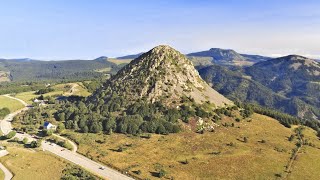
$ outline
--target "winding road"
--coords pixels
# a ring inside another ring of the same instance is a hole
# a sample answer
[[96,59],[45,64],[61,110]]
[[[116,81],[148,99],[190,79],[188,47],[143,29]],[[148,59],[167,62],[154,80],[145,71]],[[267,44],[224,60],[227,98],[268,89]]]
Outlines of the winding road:
[[[74,150],[70,151],[53,143],[47,141],[43,141],[41,146],[44,151],[48,151],[62,158],[74,163],[95,174],[106,179],[115,180],[133,180],[133,178],[127,176],[115,170],[105,166],[86,157],[77,153],[77,148],[76,144],[69,140],[65,138],[58,135],[53,135],[66,140],[67,140],[74,146]],[[6,97],[14,99],[19,101],[26,106],[22,109],[8,115],[0,122],[0,128],[4,135],[9,133],[12,129],[11,122],[14,116],[15,116],[23,111],[27,110],[30,108],[27,103],[20,99],[13,97],[9,95],[5,95]],[[19,139],[28,138],[29,141],[36,140],[28,134],[23,134],[17,133],[16,135]],[[11,179],[13,177],[10,177],[5,174],[7,178]],[[1,164],[0,167],[1,169]]]
[[[4,173],[4,180],[11,180],[13,176],[11,172],[1,163],[0,164],[0,168]],[[0,150],[0,157],[2,157],[8,154],[9,152],[6,150]]]

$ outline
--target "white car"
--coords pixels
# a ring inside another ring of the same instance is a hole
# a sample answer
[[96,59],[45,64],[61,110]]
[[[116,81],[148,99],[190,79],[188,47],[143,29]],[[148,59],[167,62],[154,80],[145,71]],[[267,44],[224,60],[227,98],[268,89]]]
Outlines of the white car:
[[100,168],[98,169],[105,170],[105,167],[101,166],[102,167],[98,167]]

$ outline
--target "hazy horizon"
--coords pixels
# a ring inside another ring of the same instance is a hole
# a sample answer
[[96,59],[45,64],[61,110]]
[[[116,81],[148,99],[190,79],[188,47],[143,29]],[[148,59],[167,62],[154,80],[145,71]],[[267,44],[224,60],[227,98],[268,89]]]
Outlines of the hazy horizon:
[[289,0],[271,0],[267,2],[248,0],[241,1],[233,0],[222,1],[184,1],[178,0],[154,2],[140,0],[136,1],[130,1],[126,0],[114,2],[109,2],[100,0],[88,1],[75,0],[65,1],[59,0],[50,2],[37,0],[21,1],[13,0],[0,2],[1,17],[0,15],[0,27],[0,58],[27,58],[45,60],[93,59],[100,56],[115,57],[144,52],[160,44],[167,44],[184,53],[188,53],[207,50],[213,48],[232,49],[240,53],[261,55],[277,57],[292,54],[302,55],[311,58],[320,58],[319,46],[320,38],[320,2],[312,0],[307,1]]

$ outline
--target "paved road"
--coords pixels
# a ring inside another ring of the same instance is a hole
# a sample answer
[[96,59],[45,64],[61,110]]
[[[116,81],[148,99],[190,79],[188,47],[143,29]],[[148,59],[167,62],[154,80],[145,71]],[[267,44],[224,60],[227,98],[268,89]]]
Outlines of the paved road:
[[11,131],[12,131],[11,121],[13,120],[14,116],[15,116],[23,111],[25,111],[29,109],[29,107],[25,107],[25,108],[19,110],[12,113],[8,115],[2,120],[1,120],[0,124],[0,128],[3,133],[4,134],[6,135],[7,134]]
[[[76,164],[81,166],[87,170],[94,173],[99,175],[102,177],[113,180],[132,180],[132,178],[122,174],[117,171],[102,165],[77,153],[75,153],[59,146],[46,141],[45,140],[42,144],[43,151],[44,150],[45,150],[55,154]],[[99,168],[103,167],[106,169],[101,169]]]
[[[133,179],[117,171],[107,167],[88,158],[84,156],[77,153],[76,152],[77,148],[75,148],[75,151],[70,151],[55,144],[47,142],[48,141],[43,141],[42,143],[42,147],[43,149],[72,162],[101,177],[112,180],[131,180]],[[23,103],[26,107],[22,109],[10,114],[4,118],[5,119],[0,122],[0,128],[5,135],[9,133],[12,129],[11,122],[14,116],[21,112],[29,109],[28,104],[26,103],[22,100],[6,95],[7,97],[18,100],[23,102]],[[33,137],[28,134],[23,134],[17,133],[16,135],[19,139],[28,138],[29,142],[36,139],[33,138]],[[61,138],[66,139],[66,138],[59,136]],[[76,146],[74,143],[71,145]],[[103,169],[99,168],[103,167]]]
[[[4,173],[4,180],[11,180],[13,176],[11,172],[1,163],[0,164],[0,168]],[[0,157],[7,155],[9,152],[6,150],[0,150]]]

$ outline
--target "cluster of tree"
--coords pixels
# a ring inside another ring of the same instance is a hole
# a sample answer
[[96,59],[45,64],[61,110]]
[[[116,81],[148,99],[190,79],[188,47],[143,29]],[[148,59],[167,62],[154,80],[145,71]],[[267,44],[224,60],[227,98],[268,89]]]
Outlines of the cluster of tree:
[[99,179],[97,180],[101,179],[97,177],[90,173],[85,170],[84,170],[79,167],[72,165],[68,165],[63,171],[63,176],[62,174],[61,180],[71,180],[75,179],[95,180]]
[[254,112],[271,117],[277,120],[286,127],[290,128],[292,124],[293,125],[296,125],[301,124],[301,120],[299,118],[291,116],[292,115],[287,114],[277,111],[265,108],[258,106],[253,106],[252,105]]
[[3,82],[1,83],[0,84],[0,94],[18,93],[23,92],[30,91],[34,91],[38,89],[46,87],[44,81],[43,83],[37,82],[38,83],[32,82]]
[[245,118],[247,118],[251,116],[254,112],[253,108],[252,107],[252,106],[245,104],[243,108],[240,112],[242,117]]
[[[75,129],[85,133],[89,132],[94,133],[98,133],[103,131],[109,133],[116,132],[130,134],[139,134],[143,132],[165,134],[178,132],[180,128],[177,124],[178,118],[182,117],[178,110],[174,109],[169,109],[163,106],[159,103],[150,104],[143,102],[137,102],[127,107],[126,111],[120,111],[122,102],[121,97],[120,99],[114,98],[111,102],[97,101],[98,107],[91,104],[87,106],[82,101],[74,104],[68,102],[63,106],[68,108],[62,109],[55,114],[56,121],[65,121],[65,127],[68,129]],[[111,115],[113,112],[117,112],[118,116]]]
[[[235,103],[240,107],[243,107],[245,111],[249,112],[249,114],[252,114],[254,112],[271,117],[279,121],[280,123],[289,128],[293,125],[303,124],[302,120],[298,118],[285,113],[280,112],[275,110],[266,108],[258,105],[256,104],[250,104],[244,103],[242,104],[238,102]],[[306,124],[307,126],[310,124]]]
[[9,114],[10,114],[10,110],[9,109],[5,107],[5,108],[0,109],[0,119],[2,119]]
[[232,112],[234,110],[238,110],[238,107],[236,106],[231,106],[229,107],[219,108],[214,110],[214,111],[216,114],[217,115],[213,116],[215,120],[219,120],[220,119],[220,115],[224,115],[226,116],[233,117]]
[[47,88],[39,89],[39,90],[35,92],[35,94],[40,95],[45,94],[51,92],[55,91],[54,90],[53,88],[49,87]]
[[21,132],[22,131],[31,133],[33,132],[37,132],[38,129],[43,126],[44,122],[46,121],[50,121],[54,120],[52,115],[53,109],[52,109],[49,107],[35,107],[31,109],[14,117],[13,122],[17,124],[19,124]]
[[93,93],[96,89],[102,86],[102,82],[97,80],[94,80],[90,82],[83,82],[83,84],[89,92]]

